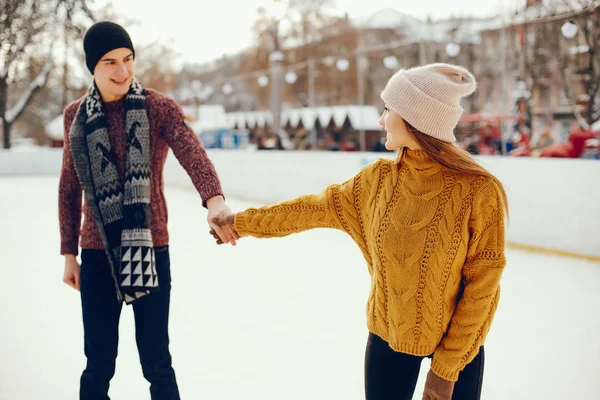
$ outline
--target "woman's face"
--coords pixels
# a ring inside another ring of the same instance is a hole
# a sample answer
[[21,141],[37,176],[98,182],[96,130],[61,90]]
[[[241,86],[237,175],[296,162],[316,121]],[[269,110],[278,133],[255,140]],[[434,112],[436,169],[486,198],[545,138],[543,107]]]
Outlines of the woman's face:
[[409,149],[416,150],[420,149],[420,147],[416,142],[412,134],[408,129],[402,117],[386,106],[378,122],[383,126],[386,132],[386,139],[385,147],[389,150],[395,150],[404,147],[408,147]]

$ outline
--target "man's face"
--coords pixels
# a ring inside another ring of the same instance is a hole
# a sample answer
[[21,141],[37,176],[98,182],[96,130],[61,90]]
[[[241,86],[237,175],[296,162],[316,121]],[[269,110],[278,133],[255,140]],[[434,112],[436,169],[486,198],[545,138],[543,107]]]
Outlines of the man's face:
[[134,72],[134,59],[133,52],[127,48],[118,48],[107,53],[102,57],[96,66],[94,72],[94,79],[104,102],[108,102],[117,100],[125,96],[129,89]]

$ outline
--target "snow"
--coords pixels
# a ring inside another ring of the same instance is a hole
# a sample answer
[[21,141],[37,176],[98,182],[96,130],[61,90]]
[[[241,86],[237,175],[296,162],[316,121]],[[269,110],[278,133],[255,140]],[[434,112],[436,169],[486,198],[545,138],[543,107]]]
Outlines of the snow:
[[46,133],[54,140],[64,140],[64,131],[63,116],[59,115],[51,121],[45,126]]
[[[504,14],[504,19],[499,15],[487,18],[452,18],[434,21],[429,23],[392,8],[383,9],[371,14],[353,19],[352,24],[359,29],[402,29],[415,43],[421,40],[443,43],[453,40],[459,43],[480,43],[480,36],[483,31],[500,29],[504,26],[517,25],[536,20],[542,18],[560,14],[569,14],[584,9],[583,3],[576,0],[557,2],[546,1],[542,3],[522,10],[515,15]],[[600,2],[594,1],[587,6],[588,10],[600,6]],[[453,29],[457,30],[452,34]]]
[[[173,286],[170,329],[171,349],[183,399],[362,399],[363,395],[363,360],[367,333],[364,313],[369,286],[368,272],[359,250],[345,234],[332,230],[315,230],[279,239],[261,240],[243,237],[235,248],[215,246],[207,233],[206,214],[195,191],[167,186]],[[79,377],[84,365],[81,312],[78,293],[62,283],[63,259],[60,255],[56,198],[58,175],[47,177],[0,177],[0,219],[4,228],[0,232],[4,287],[0,292],[0,361],[0,400],[27,399],[77,399]],[[600,374],[600,327],[599,264],[509,250],[500,306],[486,344],[486,359],[483,400],[600,398],[597,378]],[[113,399],[148,399],[148,385],[142,376],[135,343],[132,309],[126,306],[121,317],[119,358],[110,393]],[[429,362],[424,362],[414,399],[419,399]],[[234,211],[257,205],[229,198],[228,202]]]
[[6,111],[5,116],[5,121],[8,123],[12,123],[15,119],[22,111],[25,107],[36,89],[44,86],[49,73],[52,67],[52,61],[49,59],[44,66],[43,69],[40,73],[29,85],[17,103],[10,109]]
[[530,22],[534,22],[537,20],[550,17],[559,17],[565,13],[565,22],[570,15],[579,13],[586,9],[590,10],[600,6],[600,2],[596,1],[587,2],[578,0],[565,0],[558,2],[550,0],[546,0],[541,3],[521,10],[514,15],[504,14],[505,24],[499,16],[485,29],[490,30],[495,30],[500,29],[504,26],[508,27],[510,26],[519,25]]
[[[386,8],[369,15],[353,19],[352,24],[359,29],[400,29],[404,31],[407,37],[411,38],[416,43],[421,40],[443,43],[453,40],[462,43],[478,43],[480,40],[480,32],[492,26],[496,23],[496,18],[478,18],[450,19],[437,20],[430,23],[401,12],[392,8]],[[453,36],[451,33],[452,30],[456,30]]]
[[365,16],[352,19],[352,23],[356,28],[363,29],[391,29],[406,28],[411,29],[418,28],[424,23],[419,19],[392,8],[386,8]]

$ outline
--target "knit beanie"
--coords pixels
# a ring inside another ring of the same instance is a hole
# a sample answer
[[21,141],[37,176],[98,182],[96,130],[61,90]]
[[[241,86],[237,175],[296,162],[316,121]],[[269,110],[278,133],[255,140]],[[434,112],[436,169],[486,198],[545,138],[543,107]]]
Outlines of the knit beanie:
[[127,48],[132,51],[135,59],[135,51],[130,36],[124,28],[115,23],[107,21],[102,21],[91,26],[86,33],[83,42],[84,50],[86,58],[86,64],[92,75],[96,66],[103,56],[114,49],[123,48]]
[[475,91],[477,85],[474,76],[466,69],[459,66],[441,63],[436,63],[407,69],[398,70],[389,80],[381,94],[383,100],[389,108],[401,116],[404,120],[423,133],[446,142],[454,142],[456,139],[453,132],[464,110],[460,105],[461,98],[469,95]]

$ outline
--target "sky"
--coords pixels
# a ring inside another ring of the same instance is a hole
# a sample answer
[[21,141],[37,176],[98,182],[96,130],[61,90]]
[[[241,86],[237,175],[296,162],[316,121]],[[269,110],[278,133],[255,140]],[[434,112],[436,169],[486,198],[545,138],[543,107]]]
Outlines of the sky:
[[[176,52],[181,54],[181,62],[205,62],[218,58],[224,54],[233,54],[252,44],[251,27],[256,8],[260,6],[272,7],[274,0],[201,1],[191,2],[187,0],[168,0],[168,2],[149,2],[145,0],[113,0],[114,9],[130,18],[136,18],[141,22],[139,26],[129,29],[134,42],[151,42],[157,39],[173,39]],[[391,1],[381,0],[358,1],[354,0],[334,0],[335,8],[338,13],[347,13],[351,18],[367,15],[389,7],[424,20],[429,14],[434,18],[443,18],[452,15],[471,15],[482,16],[494,14],[503,8],[514,8],[516,4],[521,4],[524,0],[494,0],[490,1],[472,0],[454,0],[450,3],[444,0],[431,0],[427,1],[401,0]],[[111,0],[97,0],[96,5],[104,4]]]

